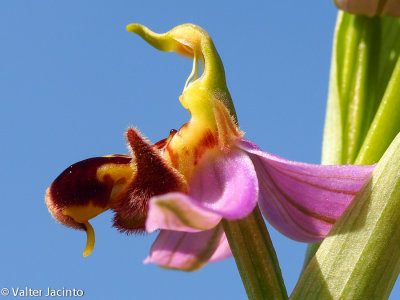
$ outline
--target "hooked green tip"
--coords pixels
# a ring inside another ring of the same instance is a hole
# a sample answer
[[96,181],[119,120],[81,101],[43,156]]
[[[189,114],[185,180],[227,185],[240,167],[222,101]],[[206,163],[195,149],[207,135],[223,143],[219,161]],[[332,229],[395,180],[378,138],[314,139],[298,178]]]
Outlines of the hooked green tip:
[[168,32],[163,34],[159,34],[152,31],[144,25],[138,24],[129,24],[126,28],[127,31],[137,34],[141,37],[147,42],[151,45],[159,50],[169,52],[174,51],[177,45],[177,41],[170,36],[169,36]]
[[[165,33],[160,34],[152,31],[144,25],[138,24],[130,24],[126,26],[127,31],[137,34],[154,47],[162,51],[171,52],[175,52],[183,56],[194,59],[194,68],[185,85],[185,91],[188,84],[193,75],[197,85],[196,89],[201,89],[208,90],[212,98],[220,100],[228,109],[234,119],[236,120],[236,114],[234,108],[225,80],[225,74],[222,62],[215,47],[211,38],[205,30],[198,26],[193,24],[183,24],[176,27]],[[199,60],[203,66],[203,73],[200,78],[196,75],[198,71],[197,65]],[[181,102],[187,109],[189,101],[182,98]]]
[[126,26],[126,30],[132,32],[136,33],[137,28],[141,25],[135,24],[129,24]]

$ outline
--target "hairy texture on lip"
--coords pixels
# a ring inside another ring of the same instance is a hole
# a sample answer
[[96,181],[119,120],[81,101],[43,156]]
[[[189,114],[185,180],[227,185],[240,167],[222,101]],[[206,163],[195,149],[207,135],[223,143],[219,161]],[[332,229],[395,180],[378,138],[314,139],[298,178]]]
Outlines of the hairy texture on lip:
[[126,165],[130,163],[131,157],[127,155],[111,155],[113,156],[91,158],[79,162],[72,165],[62,172],[54,181],[46,191],[45,202],[52,216],[59,222],[67,226],[83,230],[86,228],[83,225],[75,221],[69,216],[63,214],[63,210],[72,206],[79,207],[84,207],[90,204],[97,207],[106,208],[108,204],[114,181],[111,176],[105,176],[101,182],[97,176],[98,169],[104,166],[111,165]]
[[153,196],[175,191],[187,192],[187,185],[185,180],[181,174],[167,163],[160,154],[159,150],[154,148],[149,142],[144,139],[136,129],[128,128],[126,135],[130,149],[134,158],[136,172],[133,179],[118,196],[113,203],[112,209],[116,212],[114,219],[114,226],[123,232],[131,233],[135,233],[144,231],[149,199]]

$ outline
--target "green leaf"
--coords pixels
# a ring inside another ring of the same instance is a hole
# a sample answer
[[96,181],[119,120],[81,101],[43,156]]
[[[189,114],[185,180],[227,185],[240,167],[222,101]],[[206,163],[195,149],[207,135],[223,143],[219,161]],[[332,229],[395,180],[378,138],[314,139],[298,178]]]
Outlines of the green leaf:
[[339,221],[335,225],[329,235],[323,242],[303,273],[290,299],[361,299],[387,299],[400,271],[400,135],[398,135],[381,159],[373,173],[370,181],[356,197]]

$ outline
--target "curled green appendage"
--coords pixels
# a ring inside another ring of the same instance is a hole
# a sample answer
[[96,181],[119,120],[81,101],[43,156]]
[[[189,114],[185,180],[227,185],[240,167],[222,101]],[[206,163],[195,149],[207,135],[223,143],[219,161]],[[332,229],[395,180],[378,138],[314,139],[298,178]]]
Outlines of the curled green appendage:
[[[184,91],[181,98],[182,105],[190,110],[193,115],[195,107],[189,102],[193,102],[191,97],[184,97],[190,94],[198,93],[198,91],[204,91],[208,94],[202,98],[201,104],[203,112],[205,107],[212,107],[208,104],[216,98],[223,103],[227,108],[232,116],[236,119],[236,113],[226,84],[224,68],[221,60],[211,38],[205,30],[198,26],[191,24],[186,24],[180,25],[167,32],[162,34],[156,33],[144,26],[139,24],[129,24],[126,29],[131,32],[136,33],[151,45],[157,49],[168,52],[175,52],[185,57],[188,57],[194,60],[194,65],[193,70],[186,83]],[[199,77],[197,76],[198,72],[198,61],[202,62],[203,74]],[[195,106],[200,106],[197,100]],[[190,83],[190,79],[194,76]]]
[[168,52],[175,51],[175,49],[178,43],[167,34],[169,33],[159,34],[154,32],[147,28],[147,27],[140,24],[129,24],[126,28],[126,30],[137,34],[140,36],[147,42],[154,47],[159,50]]

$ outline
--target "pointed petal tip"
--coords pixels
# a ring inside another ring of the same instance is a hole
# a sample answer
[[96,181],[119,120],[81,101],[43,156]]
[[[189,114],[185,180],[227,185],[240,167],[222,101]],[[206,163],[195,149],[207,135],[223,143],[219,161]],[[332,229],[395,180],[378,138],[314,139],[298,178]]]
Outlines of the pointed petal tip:
[[143,264],[147,264],[151,263],[151,260],[149,256],[147,256],[142,262]]

